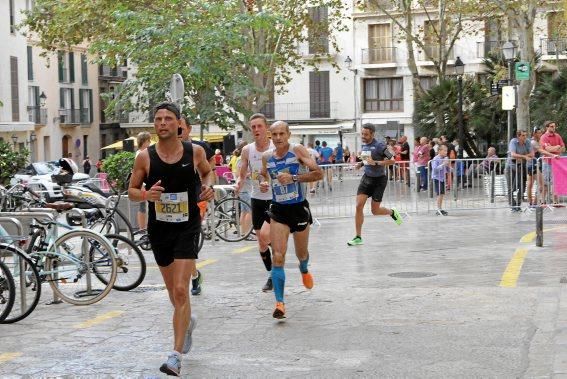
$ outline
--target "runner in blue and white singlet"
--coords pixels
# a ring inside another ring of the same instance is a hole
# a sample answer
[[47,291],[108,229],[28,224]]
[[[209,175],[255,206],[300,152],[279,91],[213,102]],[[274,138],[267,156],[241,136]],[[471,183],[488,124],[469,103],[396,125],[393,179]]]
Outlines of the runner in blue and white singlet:
[[271,188],[272,196],[272,203],[268,213],[271,219],[270,228],[270,238],[272,243],[273,261],[272,276],[276,305],[273,315],[274,318],[280,319],[285,317],[284,291],[285,283],[285,273],[284,268],[287,243],[290,233],[294,233],[294,245],[304,286],[310,290],[313,286],[313,278],[308,269],[309,256],[308,245],[309,229],[312,219],[308,202],[305,197],[306,190],[305,183],[317,181],[321,179],[323,175],[322,171],[304,146],[297,144],[291,144],[287,141],[291,135],[288,125],[284,122],[278,121],[271,126],[272,139],[276,149],[264,153],[262,176],[266,178],[265,182],[260,183],[261,191],[267,193]]

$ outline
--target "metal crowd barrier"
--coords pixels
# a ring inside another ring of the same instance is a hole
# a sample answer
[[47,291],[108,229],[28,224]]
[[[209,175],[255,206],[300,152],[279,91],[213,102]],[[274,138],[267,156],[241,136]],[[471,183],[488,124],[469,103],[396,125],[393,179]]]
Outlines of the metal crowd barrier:
[[[520,162],[507,164],[507,158],[481,158],[479,159],[450,159],[451,173],[446,175],[443,185],[445,192],[443,204],[443,210],[466,210],[507,208],[519,211],[532,211],[537,205],[560,206],[565,204],[567,197],[554,195],[553,186],[544,181],[545,171],[542,158],[529,162]],[[356,192],[364,170],[355,168],[355,164],[335,164],[323,166],[324,178],[313,187],[308,184],[308,190],[314,188],[308,196],[313,216],[319,219],[342,217],[353,217],[355,213]],[[390,166],[387,170],[388,185],[385,190],[382,203],[384,207],[395,207],[401,212],[407,214],[437,211],[437,195],[432,185],[431,160],[427,167],[427,190],[420,190],[421,184],[419,169],[414,162],[402,161]],[[370,201],[365,208],[365,214],[370,214]]]

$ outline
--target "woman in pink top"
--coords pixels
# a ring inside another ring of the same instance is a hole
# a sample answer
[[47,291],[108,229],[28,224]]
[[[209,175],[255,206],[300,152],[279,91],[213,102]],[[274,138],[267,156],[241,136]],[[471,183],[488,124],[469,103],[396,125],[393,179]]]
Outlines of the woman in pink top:
[[430,147],[429,146],[427,137],[421,137],[420,141],[420,145],[415,148],[413,155],[413,160],[416,165],[418,174],[419,186],[419,190],[422,190],[426,191],[428,187],[428,182],[427,167],[430,157],[429,151]]

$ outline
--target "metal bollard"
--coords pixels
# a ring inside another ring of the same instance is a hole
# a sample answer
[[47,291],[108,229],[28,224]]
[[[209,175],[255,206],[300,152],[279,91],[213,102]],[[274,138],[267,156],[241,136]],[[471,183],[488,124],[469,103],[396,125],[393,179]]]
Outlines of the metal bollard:
[[536,212],[536,246],[541,247],[543,247],[543,208],[541,207],[537,207]]
[[496,174],[494,169],[492,170],[491,171],[490,192],[490,203],[494,203],[495,201],[495,182]]

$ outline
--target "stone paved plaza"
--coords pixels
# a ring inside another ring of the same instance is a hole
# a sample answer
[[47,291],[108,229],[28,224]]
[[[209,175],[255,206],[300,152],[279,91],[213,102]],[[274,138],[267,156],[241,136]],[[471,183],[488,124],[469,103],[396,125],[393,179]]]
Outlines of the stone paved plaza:
[[[312,229],[310,270],[314,273],[315,287],[309,291],[303,288],[292,246],[288,252],[286,294],[287,320],[278,322],[270,316],[275,302],[273,294],[260,292],[266,276],[254,242],[206,244],[201,254],[200,265],[205,278],[202,295],[192,298],[193,310],[199,319],[192,352],[182,359],[183,377],[213,378],[322,377],[326,378],[367,377],[567,377],[567,293],[562,278],[567,276],[567,213],[560,209],[546,213],[544,248],[536,248],[533,236],[535,215],[530,213],[512,214],[506,210],[451,212],[448,217],[422,214],[408,218],[398,227],[390,218],[367,218],[363,232],[364,246],[347,247],[346,241],[353,237],[354,224],[352,218],[324,219]],[[124,293],[113,291],[99,303],[84,308],[66,304],[46,305],[52,295],[46,284],[40,305],[30,317],[16,324],[0,326],[0,377],[163,377],[158,368],[172,347],[171,308],[152,254],[146,254],[149,265],[147,278],[137,290]]]

